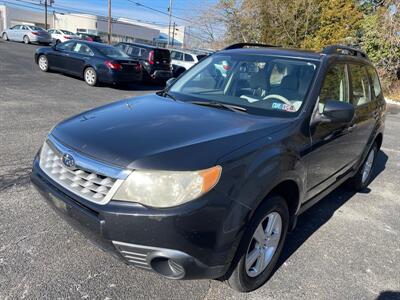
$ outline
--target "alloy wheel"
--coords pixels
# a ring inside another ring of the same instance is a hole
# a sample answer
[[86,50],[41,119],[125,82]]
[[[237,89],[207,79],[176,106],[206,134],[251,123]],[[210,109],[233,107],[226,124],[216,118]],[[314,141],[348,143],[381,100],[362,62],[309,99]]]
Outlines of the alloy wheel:
[[39,62],[38,60],[39,68],[43,71],[47,71],[48,67],[48,62],[47,58],[43,55],[39,57]]
[[375,152],[374,148],[372,148],[364,164],[362,171],[362,183],[364,184],[368,179],[370,175],[372,168],[375,156]]
[[94,85],[96,82],[96,75],[95,71],[91,68],[88,68],[85,72],[85,81],[90,85]]
[[23,40],[25,44],[29,44],[30,40],[29,42],[29,37],[28,36],[24,36]]
[[245,268],[246,272],[249,277],[256,277],[262,273],[267,267],[271,261],[278,247],[282,232],[282,219],[279,213],[275,212],[271,212],[263,219],[257,227],[254,233],[247,251],[245,259]]

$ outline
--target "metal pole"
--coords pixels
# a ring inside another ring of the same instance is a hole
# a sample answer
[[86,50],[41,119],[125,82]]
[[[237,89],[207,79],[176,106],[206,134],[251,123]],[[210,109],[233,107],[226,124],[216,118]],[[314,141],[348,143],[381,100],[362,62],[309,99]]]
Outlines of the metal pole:
[[172,42],[171,43],[173,48],[174,44],[175,32],[175,28],[176,24],[174,21],[173,23],[172,38]]
[[170,0],[169,3],[169,20],[168,35],[168,45],[167,43],[168,47],[170,45],[171,37],[170,39],[171,33],[171,26],[172,10],[172,0]]
[[47,1],[49,0],[45,0],[45,30],[49,29],[48,28],[47,11],[47,7],[48,5]]
[[108,44],[111,44],[111,33],[112,29],[111,22],[112,21],[111,18],[111,0],[108,0]]

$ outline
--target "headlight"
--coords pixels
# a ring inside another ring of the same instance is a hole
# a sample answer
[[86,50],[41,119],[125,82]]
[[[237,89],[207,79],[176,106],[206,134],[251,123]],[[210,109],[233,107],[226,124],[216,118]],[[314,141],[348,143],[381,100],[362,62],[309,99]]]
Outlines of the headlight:
[[195,199],[206,193],[216,185],[220,177],[222,169],[219,165],[209,169],[198,171],[151,171],[143,170],[133,171],[118,189],[113,198],[115,200],[136,202],[148,206],[161,208],[166,207],[170,207],[179,205]]

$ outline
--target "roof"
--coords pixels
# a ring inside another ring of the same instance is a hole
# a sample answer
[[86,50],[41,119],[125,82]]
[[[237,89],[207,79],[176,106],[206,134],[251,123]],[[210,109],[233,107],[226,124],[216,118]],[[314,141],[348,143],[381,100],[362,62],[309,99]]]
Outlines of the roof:
[[295,49],[291,49],[275,47],[269,48],[243,48],[227,50],[222,50],[217,53],[239,54],[262,55],[260,54],[266,55],[281,56],[299,58],[303,58],[315,60],[320,60],[323,55],[324,54],[314,51]]

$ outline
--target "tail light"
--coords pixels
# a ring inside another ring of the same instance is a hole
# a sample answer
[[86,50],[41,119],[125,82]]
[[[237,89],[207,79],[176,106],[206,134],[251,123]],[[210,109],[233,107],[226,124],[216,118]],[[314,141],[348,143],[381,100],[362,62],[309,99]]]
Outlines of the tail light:
[[149,64],[153,65],[154,63],[154,50],[152,50],[149,52],[148,59]]
[[110,61],[105,61],[105,63],[104,64],[109,68],[113,70],[117,70],[118,71],[122,70],[122,65],[116,62]]
[[72,39],[72,37],[70,36],[64,36],[64,39]]
[[141,65],[139,64],[138,63],[135,67],[136,72],[141,72]]
[[39,34],[38,32],[32,32],[30,33],[36,36],[40,35]]

